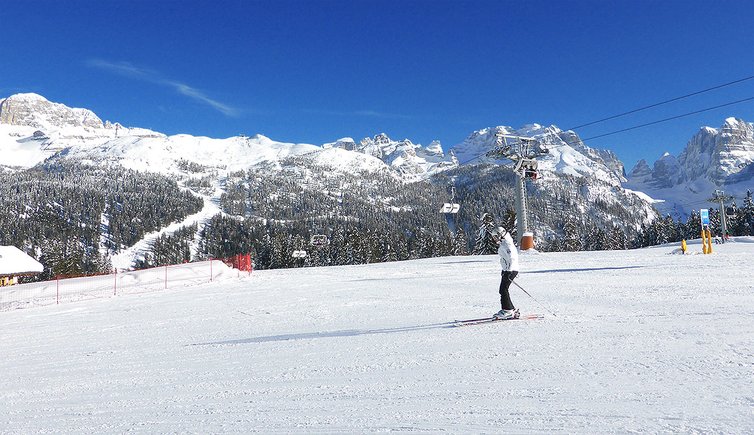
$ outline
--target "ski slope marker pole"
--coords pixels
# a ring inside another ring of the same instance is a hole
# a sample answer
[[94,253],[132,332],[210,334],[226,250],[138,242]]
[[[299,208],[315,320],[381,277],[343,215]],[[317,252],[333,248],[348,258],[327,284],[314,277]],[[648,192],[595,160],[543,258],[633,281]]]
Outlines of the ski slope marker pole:
[[513,280],[512,282],[527,295],[541,306],[551,314],[555,317],[557,317],[557,316],[554,312],[549,309],[536,299],[533,296],[517,283]]

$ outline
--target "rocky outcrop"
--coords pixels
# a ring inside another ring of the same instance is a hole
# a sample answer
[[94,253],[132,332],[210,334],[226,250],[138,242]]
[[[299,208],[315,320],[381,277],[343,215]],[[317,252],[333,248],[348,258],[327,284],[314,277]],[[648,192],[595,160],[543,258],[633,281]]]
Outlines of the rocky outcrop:
[[17,94],[4,99],[0,100],[0,123],[14,125],[27,126],[45,130],[50,130],[71,127],[105,128],[102,120],[91,111],[87,109],[70,108],[62,104],[51,102],[37,94],[27,93],[29,94]]
[[703,127],[691,138],[677,159],[668,153],[662,156],[655,164],[650,178],[643,173],[635,173],[635,168],[630,178],[633,184],[640,181],[649,182],[652,187],[667,188],[687,183],[706,181],[721,187],[729,183],[745,181],[744,175],[752,171],[747,169],[754,161],[754,124],[732,117],[726,119],[720,128]]

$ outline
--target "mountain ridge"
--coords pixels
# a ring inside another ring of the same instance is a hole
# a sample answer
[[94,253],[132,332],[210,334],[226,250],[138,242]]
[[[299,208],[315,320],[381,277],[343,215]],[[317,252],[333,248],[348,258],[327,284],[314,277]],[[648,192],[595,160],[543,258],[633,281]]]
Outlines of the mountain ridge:
[[626,187],[642,191],[659,201],[656,205],[660,211],[678,217],[684,217],[693,209],[705,208],[714,205],[706,201],[717,190],[723,190],[728,194],[741,198],[745,195],[746,191],[754,188],[754,124],[735,117],[727,117],[720,128],[701,127],[688,141],[685,147],[677,157],[669,153],[665,153],[650,167],[645,160],[639,161],[629,174]]
[[[472,132],[463,142],[445,152],[437,140],[424,147],[407,139],[395,140],[383,133],[357,141],[347,137],[322,145],[279,142],[262,135],[238,136],[222,139],[182,134],[168,135],[145,129],[124,127],[116,122],[91,123],[92,118],[36,95],[9,99],[29,105],[12,110],[25,116],[12,116],[14,124],[0,123],[0,152],[14,156],[2,164],[28,169],[43,163],[40,171],[57,171],[59,167],[88,165],[102,169],[112,166],[161,175],[177,182],[177,187],[192,192],[203,204],[194,204],[175,228],[192,227],[196,236],[180,252],[190,249],[192,255],[222,256],[228,248],[224,234],[240,230],[238,249],[249,249],[253,240],[270,242],[264,228],[274,234],[284,227],[306,240],[312,233],[346,231],[380,232],[392,240],[388,246],[416,246],[432,238],[444,241],[422,246],[423,255],[447,251],[449,231],[462,230],[462,234],[476,234],[479,216],[490,212],[507,225],[512,225],[514,175],[508,161],[485,158],[484,153],[494,146],[497,133],[533,136],[551,151],[539,159],[541,176],[535,183],[528,181],[532,229],[541,246],[560,246],[553,241],[563,236],[569,224],[585,229],[599,226],[603,234],[616,228],[632,235],[656,216],[645,197],[622,187],[624,166],[611,151],[588,148],[573,131],[562,131],[558,127],[529,124],[518,129],[502,126],[486,128]],[[137,232],[144,235],[136,250],[122,244],[100,244],[100,250],[106,249],[121,269],[136,264],[149,264],[147,253],[161,239],[167,245],[172,233],[153,227]],[[441,205],[453,198],[464,204],[453,225],[437,212]],[[85,213],[102,213],[102,222],[113,222],[122,205],[115,202]],[[223,218],[248,220],[251,229]],[[406,258],[407,253],[387,253],[385,258]],[[588,244],[604,250],[608,242]],[[169,243],[187,243],[185,236]],[[452,242],[458,247],[469,240]],[[218,210],[218,219],[208,216]],[[95,177],[108,173],[99,169]],[[270,264],[284,264],[278,258]]]

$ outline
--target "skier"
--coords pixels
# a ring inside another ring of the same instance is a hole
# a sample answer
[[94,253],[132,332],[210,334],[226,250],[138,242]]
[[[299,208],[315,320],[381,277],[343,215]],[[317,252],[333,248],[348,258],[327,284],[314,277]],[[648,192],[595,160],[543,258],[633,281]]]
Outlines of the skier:
[[499,319],[505,319],[518,318],[520,314],[518,309],[515,308],[510,298],[509,291],[509,287],[518,273],[519,268],[518,253],[511,236],[503,227],[498,227],[494,232],[495,239],[499,244],[498,252],[502,269],[502,277],[499,289],[502,309],[493,316]]

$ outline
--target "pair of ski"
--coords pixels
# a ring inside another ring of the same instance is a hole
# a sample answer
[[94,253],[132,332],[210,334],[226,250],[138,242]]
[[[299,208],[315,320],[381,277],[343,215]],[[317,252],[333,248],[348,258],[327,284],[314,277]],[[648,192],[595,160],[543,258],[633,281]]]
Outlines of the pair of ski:
[[467,326],[474,325],[483,324],[502,321],[517,320],[533,320],[545,318],[543,314],[523,314],[519,316],[520,317],[503,319],[495,317],[489,317],[474,319],[460,320],[456,320],[453,325],[457,327],[462,326]]

